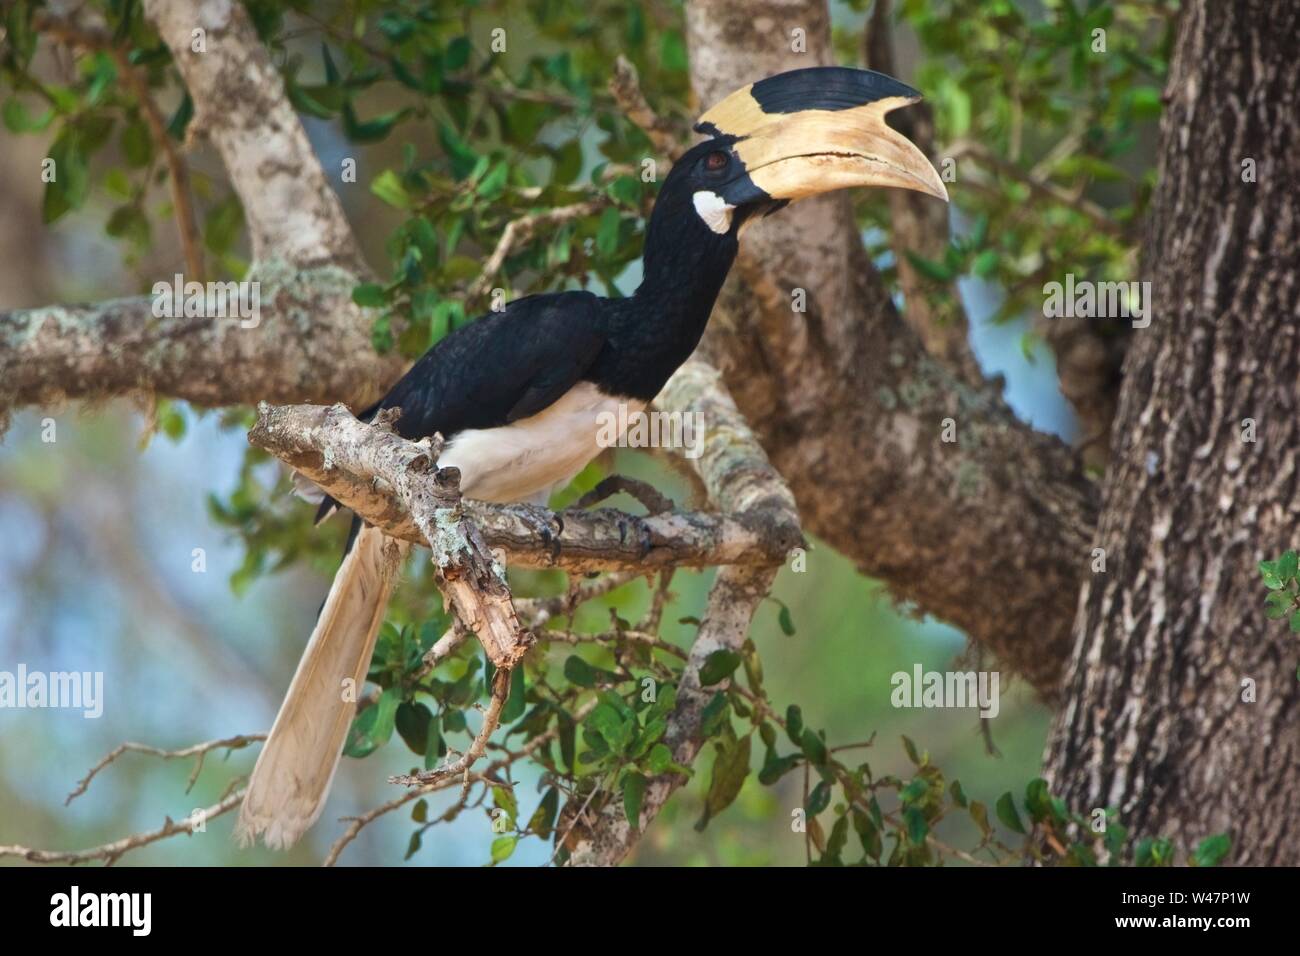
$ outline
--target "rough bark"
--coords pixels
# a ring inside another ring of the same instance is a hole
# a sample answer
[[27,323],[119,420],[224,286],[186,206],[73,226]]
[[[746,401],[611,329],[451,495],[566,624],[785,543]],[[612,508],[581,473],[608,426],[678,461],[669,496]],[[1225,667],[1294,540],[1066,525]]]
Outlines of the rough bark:
[[[745,236],[738,262],[705,340],[709,355],[721,369],[738,405],[796,494],[805,527],[890,586],[893,594],[963,628],[1051,699],[1071,645],[1069,628],[1095,522],[1095,492],[1068,447],[1018,422],[993,384],[965,385],[926,352],[916,333],[898,313],[864,250],[846,197],[833,195],[801,203],[755,225]],[[697,0],[686,7],[692,79],[702,108],[759,76],[830,61],[829,26],[825,3],[794,0]],[[808,53],[792,52],[791,31],[805,29]],[[807,313],[792,311],[792,291],[806,290]],[[954,419],[958,441],[940,441],[944,419]]]
[[401,373],[404,363],[398,355],[381,356],[374,352],[369,333],[370,314],[350,301],[357,276],[335,265],[299,270],[275,260],[259,263],[249,278],[259,282],[260,312],[256,322],[206,316],[155,317],[152,297],[135,297],[84,305],[62,305],[0,313],[0,433],[9,409],[30,405],[52,410],[67,400],[98,401],[117,397],[163,395],[207,407],[250,404],[262,399],[279,403],[341,401],[363,407]]
[[[1300,864],[1300,685],[1295,676],[1300,647],[1283,622],[1265,621],[1256,563],[1294,546],[1300,517],[1300,356],[1297,348],[1300,290],[1295,273],[1300,247],[1300,2],[1191,0],[1184,8],[1166,92],[1168,107],[1161,126],[1160,175],[1144,250],[1144,277],[1153,281],[1154,322],[1133,336],[1115,429],[1097,544],[1106,551],[1106,572],[1089,576],[1082,593],[1065,707],[1058,714],[1049,750],[1049,774],[1055,790],[1076,809],[1115,808],[1128,831],[1192,842],[1212,832],[1231,832],[1238,864]],[[1258,182],[1243,182],[1243,160],[1256,162]],[[1245,419],[1257,422],[1257,441],[1243,441]],[[1254,681],[1257,702],[1243,701],[1245,680]]]

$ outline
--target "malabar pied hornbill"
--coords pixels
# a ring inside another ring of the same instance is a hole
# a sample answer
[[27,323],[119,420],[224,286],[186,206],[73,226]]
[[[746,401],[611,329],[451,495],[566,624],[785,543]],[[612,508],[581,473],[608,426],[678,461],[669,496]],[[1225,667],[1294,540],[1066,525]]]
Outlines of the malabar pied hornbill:
[[[730,95],[702,116],[695,129],[707,138],[678,159],[661,187],[646,231],[642,283],[631,297],[613,300],[574,290],[525,297],[456,331],[431,348],[372,410],[400,407],[395,431],[410,440],[441,433],[446,442],[439,465],[459,468],[463,495],[488,502],[544,502],[598,454],[601,412],[643,410],[697,346],[735,256],[742,225],[804,197],[854,186],[894,186],[948,199],[944,185],[922,151],[885,124],[885,113],[920,99],[918,92],[882,73],[826,66],[798,70],[763,79]],[[254,769],[236,831],[245,844],[261,836],[269,846],[284,848],[296,841],[321,813],[356,706],[340,692],[345,679],[362,686],[396,575],[398,548],[380,530],[354,521],[354,538],[334,581],[278,716]]]

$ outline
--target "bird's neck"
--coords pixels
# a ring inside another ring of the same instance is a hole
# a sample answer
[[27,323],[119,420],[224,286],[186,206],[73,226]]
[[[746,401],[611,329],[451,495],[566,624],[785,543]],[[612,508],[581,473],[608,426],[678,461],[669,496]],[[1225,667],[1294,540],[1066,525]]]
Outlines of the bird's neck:
[[700,237],[698,233],[671,237],[652,227],[647,236],[643,281],[631,298],[619,302],[617,330],[611,341],[621,358],[619,378],[631,386],[627,394],[646,400],[653,398],[671,375],[691,354],[701,339],[717,297],[735,257],[738,246],[734,235]]

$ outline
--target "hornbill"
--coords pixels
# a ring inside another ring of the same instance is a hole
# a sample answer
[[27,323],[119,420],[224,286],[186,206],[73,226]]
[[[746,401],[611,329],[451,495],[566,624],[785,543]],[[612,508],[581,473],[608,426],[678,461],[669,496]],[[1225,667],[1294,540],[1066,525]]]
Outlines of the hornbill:
[[[824,67],[796,70],[760,80],[728,96],[701,117],[694,130],[707,137],[677,160],[659,191],[645,235],[642,283],[631,297],[610,300],[579,290],[528,296],[457,330],[431,348],[363,419],[384,408],[399,407],[395,431],[412,441],[441,432],[446,443],[438,464],[459,468],[464,496],[488,502],[545,502],[599,453],[599,423],[612,411],[622,423],[647,406],[696,347],[736,253],[742,226],[804,197],[853,186],[894,186],[948,199],[944,185],[922,151],[884,123],[888,111],[920,100],[918,92],[885,74],[855,69]],[[293,844],[321,813],[356,706],[340,690],[349,678],[356,689],[364,680],[404,548],[355,517],[348,548],[247,789],[235,834],[245,845],[260,836],[272,848]],[[336,506],[326,497],[320,518]]]

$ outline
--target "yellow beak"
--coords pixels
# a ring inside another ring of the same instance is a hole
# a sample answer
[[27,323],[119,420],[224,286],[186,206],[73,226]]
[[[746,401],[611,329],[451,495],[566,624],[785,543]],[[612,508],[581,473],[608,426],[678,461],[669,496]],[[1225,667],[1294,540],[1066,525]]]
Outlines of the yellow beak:
[[774,199],[793,201],[833,190],[862,186],[889,186],[914,190],[948,201],[947,189],[929,160],[912,142],[885,124],[886,113],[921,100],[920,94],[896,80],[871,71],[826,67],[794,71],[763,80],[733,93],[703,115],[695,127],[700,132],[737,138],[732,147],[755,186]]

